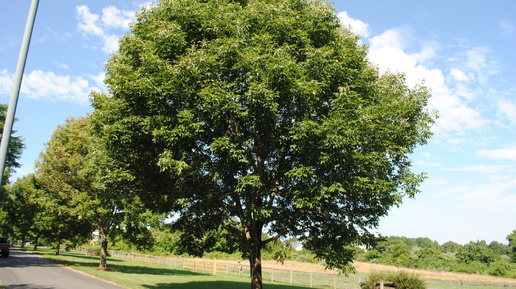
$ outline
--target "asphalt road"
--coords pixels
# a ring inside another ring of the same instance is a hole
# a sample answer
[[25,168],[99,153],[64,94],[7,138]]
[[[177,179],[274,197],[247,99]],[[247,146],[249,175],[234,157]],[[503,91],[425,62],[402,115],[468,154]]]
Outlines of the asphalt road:
[[0,258],[0,280],[5,289],[96,289],[98,288],[107,289],[123,288],[111,284],[65,268],[49,262],[44,259],[32,254],[15,250],[11,250],[9,258]]

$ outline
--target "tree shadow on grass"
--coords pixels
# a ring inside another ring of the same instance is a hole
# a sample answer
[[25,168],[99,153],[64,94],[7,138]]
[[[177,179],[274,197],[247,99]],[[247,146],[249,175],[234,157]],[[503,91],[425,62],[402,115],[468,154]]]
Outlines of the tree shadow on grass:
[[204,274],[183,270],[174,269],[168,268],[157,268],[142,266],[138,266],[130,265],[132,266],[116,265],[108,266],[113,269],[117,272],[127,274],[141,274],[150,275],[173,276],[205,276]]
[[[65,254],[57,255],[57,257],[54,253],[44,252],[45,253],[37,252],[33,252],[43,256],[47,259],[51,260],[53,262],[63,264],[70,261],[69,257],[78,263],[89,263],[87,262],[96,263],[98,267],[100,263],[100,256],[89,256],[82,253],[72,252],[66,252]],[[123,261],[118,259],[113,259],[108,257],[107,261],[109,267],[109,264],[117,263],[121,263]],[[60,256],[65,257],[61,259]]]
[[[194,282],[178,283],[161,283],[154,285],[143,285],[142,287],[151,289],[164,289],[168,288],[181,289],[209,289],[213,288],[222,289],[247,289],[250,287],[250,283],[246,282],[226,281],[192,281]],[[306,287],[295,286],[284,284],[272,284],[264,284],[263,287],[267,289],[301,289]]]
[[[126,274],[156,275],[167,276],[205,276],[200,273],[196,273],[188,271],[166,268],[157,268],[144,266],[124,265],[112,264],[108,261],[107,268],[119,273]],[[79,260],[55,260],[55,262],[68,267],[74,267],[79,269],[88,268],[99,268],[99,262],[87,262]]]

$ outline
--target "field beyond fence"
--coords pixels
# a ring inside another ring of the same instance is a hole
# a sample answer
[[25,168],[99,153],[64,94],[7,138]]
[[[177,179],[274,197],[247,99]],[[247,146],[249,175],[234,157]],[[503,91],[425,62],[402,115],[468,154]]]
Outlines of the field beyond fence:
[[[250,276],[250,266],[241,262],[222,260],[215,260],[195,258],[187,258],[172,256],[160,256],[130,252],[126,252],[109,250],[109,254],[112,258],[116,258],[170,266],[194,272],[217,275],[218,274],[224,274],[237,275],[241,277],[246,277]],[[326,287],[344,289],[360,289],[360,284],[368,277],[365,275],[350,275],[346,276],[341,274],[300,271],[266,267],[262,267],[262,275],[263,279],[271,282],[280,282],[285,284],[300,285],[316,288]],[[458,281],[446,281],[426,280],[428,289],[485,289],[495,287],[516,288],[516,279],[514,284],[477,283]],[[87,254],[91,249],[87,247],[80,247],[76,249]]]

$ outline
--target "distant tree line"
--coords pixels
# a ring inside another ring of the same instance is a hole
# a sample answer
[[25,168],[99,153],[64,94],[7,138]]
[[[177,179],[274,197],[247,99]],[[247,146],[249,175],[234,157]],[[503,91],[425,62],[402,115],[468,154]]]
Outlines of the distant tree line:
[[441,245],[437,242],[433,241],[428,238],[412,238],[391,236],[379,241],[374,247],[366,249],[357,249],[357,253],[356,260],[410,268],[466,273],[486,274],[497,276],[516,277],[516,229],[512,233],[507,236],[508,244],[505,244],[495,241],[488,244],[486,241],[472,241],[464,245],[449,241]]

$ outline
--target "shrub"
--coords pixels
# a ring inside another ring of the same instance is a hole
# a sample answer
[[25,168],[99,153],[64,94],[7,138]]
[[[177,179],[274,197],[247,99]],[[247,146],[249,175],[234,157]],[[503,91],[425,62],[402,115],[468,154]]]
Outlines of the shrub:
[[398,289],[426,289],[426,283],[424,279],[423,279],[419,276],[415,274],[410,274],[402,271],[392,274],[391,275],[392,279],[388,281],[393,281],[393,286]]
[[455,272],[461,273],[478,274],[484,274],[486,273],[488,268],[487,264],[482,263],[477,261],[473,261],[468,264],[464,263],[460,263],[452,265],[452,271]]
[[390,281],[388,275],[390,274],[386,272],[372,272],[365,281],[360,284],[361,289],[374,289],[374,285],[373,284],[374,282],[385,281]]
[[360,284],[361,289],[375,289],[373,286],[373,282],[381,282],[379,281],[391,282],[393,283],[393,287],[397,289],[426,289],[426,281],[419,276],[415,274],[410,274],[402,271],[390,273],[391,272],[375,272],[370,274],[368,278],[364,282]]
[[511,267],[509,263],[505,261],[501,260],[500,260],[490,264],[489,267],[488,271],[489,275],[496,276],[505,276],[511,269]]
[[93,246],[95,247],[91,247],[87,248],[87,255],[96,256],[100,256],[100,254],[101,248],[98,246]]

